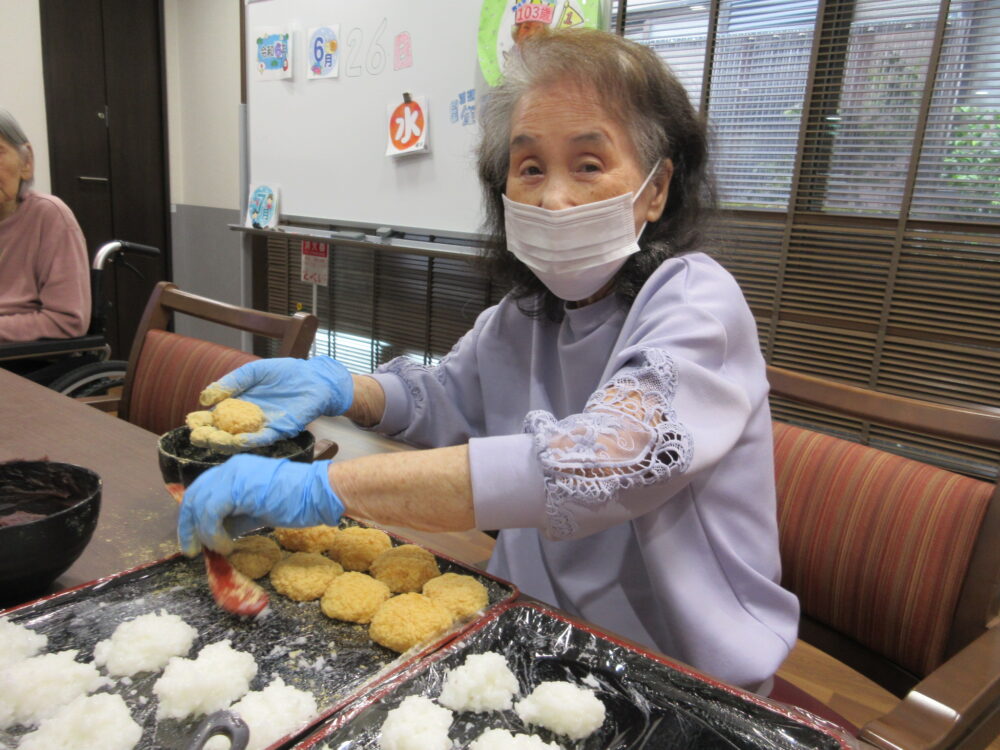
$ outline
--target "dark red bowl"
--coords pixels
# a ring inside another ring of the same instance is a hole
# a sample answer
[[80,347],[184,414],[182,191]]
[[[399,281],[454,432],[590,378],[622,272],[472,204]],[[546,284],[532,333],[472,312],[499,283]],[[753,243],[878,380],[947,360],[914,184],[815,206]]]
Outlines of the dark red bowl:
[[71,464],[45,461],[13,461],[0,464],[0,602],[7,604],[19,603],[44,593],[51,584],[75,562],[88,544],[98,521],[102,485],[100,477],[92,470]]

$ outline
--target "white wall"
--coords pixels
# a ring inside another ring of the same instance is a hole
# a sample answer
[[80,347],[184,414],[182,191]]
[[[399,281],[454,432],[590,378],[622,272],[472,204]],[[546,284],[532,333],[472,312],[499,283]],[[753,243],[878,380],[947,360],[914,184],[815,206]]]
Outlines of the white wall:
[[[239,55],[239,0],[164,0],[171,202],[217,208],[239,209],[239,108],[240,84]],[[51,190],[38,0],[0,0],[0,25],[4,30],[4,50],[8,65],[0,80],[0,105],[15,116],[30,139],[36,156],[36,188],[44,193]]]
[[40,32],[39,7],[37,0],[0,0],[0,27],[4,30],[3,43],[6,62],[4,72],[0,79],[0,107],[8,110],[18,121],[31,143],[35,156],[35,188],[41,192],[50,192],[51,188]]
[[238,209],[240,205],[239,169],[240,65],[239,0],[164,0],[171,203],[216,208]]

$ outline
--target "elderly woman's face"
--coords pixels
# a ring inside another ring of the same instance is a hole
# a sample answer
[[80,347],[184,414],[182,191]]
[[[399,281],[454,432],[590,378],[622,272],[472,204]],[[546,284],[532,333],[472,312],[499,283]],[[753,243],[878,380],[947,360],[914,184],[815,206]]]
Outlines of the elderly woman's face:
[[[640,188],[646,176],[628,131],[606,112],[600,98],[592,88],[571,84],[540,87],[525,94],[514,109],[510,143],[510,160],[505,193],[510,200],[556,210],[611,198]],[[672,165],[667,161],[662,172],[667,179],[655,179],[635,201],[636,230],[644,222],[659,219],[665,204]]]
[[6,205],[16,201],[21,180],[30,179],[32,171],[30,159],[24,159],[17,148],[0,137],[0,204]]

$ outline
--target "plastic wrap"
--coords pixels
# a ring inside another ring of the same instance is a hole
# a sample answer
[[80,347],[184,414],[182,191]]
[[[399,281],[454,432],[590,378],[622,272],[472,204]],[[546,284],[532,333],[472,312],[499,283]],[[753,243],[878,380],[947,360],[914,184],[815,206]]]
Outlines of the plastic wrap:
[[437,698],[448,670],[461,665],[469,654],[493,651],[503,654],[519,682],[521,697],[545,680],[565,680],[594,689],[606,708],[604,725],[587,739],[573,742],[540,727],[525,726],[514,710],[477,714],[469,712],[456,713],[449,735],[457,747],[465,747],[487,728],[503,728],[515,733],[533,733],[564,748],[595,750],[686,748],[737,750],[817,748],[827,750],[856,747],[855,741],[829,724],[800,711],[783,710],[754,695],[709,680],[696,673],[597,632],[585,625],[539,605],[515,604],[494,613],[424,661],[394,675],[336,715],[295,747],[312,750],[356,750],[379,747],[379,732],[387,713],[411,694]]
[[[367,626],[332,620],[322,614],[318,601],[299,603],[275,593],[265,577],[259,581],[272,596],[268,613],[253,620],[242,620],[220,610],[213,601],[207,584],[203,560],[176,556],[3,612],[1,616],[49,637],[46,653],[78,648],[80,661],[90,661],[96,642],[108,638],[120,623],[146,613],[162,611],[180,616],[199,633],[188,657],[195,657],[203,646],[227,638],[235,649],[253,654],[259,668],[250,690],[260,690],[280,674],[285,683],[313,693],[321,710],[318,721],[341,707],[372,682],[400,668],[443,643],[476,621],[461,623],[437,639],[401,655],[376,644],[368,637]],[[142,673],[130,678],[119,678],[109,690],[123,696],[135,720],[144,727],[140,748],[184,748],[203,716],[183,720],[155,720],[157,701],[151,689],[161,673]],[[488,589],[490,608],[516,597],[516,587],[439,555],[438,562],[442,573],[453,572],[475,576]],[[0,746],[17,747],[19,737],[31,730],[21,726],[0,731]]]

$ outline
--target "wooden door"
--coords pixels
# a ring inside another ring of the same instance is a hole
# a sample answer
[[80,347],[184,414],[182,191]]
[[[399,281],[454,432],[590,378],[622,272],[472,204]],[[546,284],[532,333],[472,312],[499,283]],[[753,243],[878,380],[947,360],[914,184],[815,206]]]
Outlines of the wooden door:
[[115,358],[127,359],[139,319],[153,286],[168,275],[169,259],[167,168],[163,84],[162,17],[160,0],[40,0],[46,104],[53,192],[67,202],[81,223],[91,255],[109,239],[129,240],[159,247],[163,254],[158,260],[141,257],[129,259],[136,271],[119,265],[107,287],[112,306],[107,333]]

